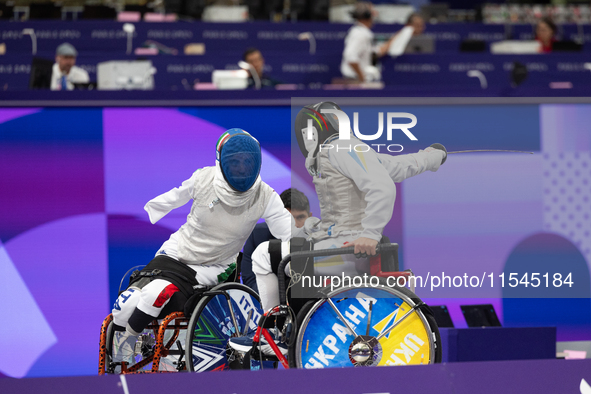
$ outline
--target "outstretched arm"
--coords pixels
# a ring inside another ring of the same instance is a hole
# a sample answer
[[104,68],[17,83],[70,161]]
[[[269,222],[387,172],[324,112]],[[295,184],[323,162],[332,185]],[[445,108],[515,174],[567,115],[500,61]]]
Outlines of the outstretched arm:
[[424,150],[420,150],[418,153],[394,156],[387,154],[378,154],[379,159],[393,181],[397,183],[401,182],[406,179],[424,172],[428,170],[433,172],[437,171],[446,155],[444,151],[429,147]]
[[398,32],[394,34],[387,40],[387,41],[379,45],[375,50],[375,52],[380,58],[387,54],[388,51],[393,41],[397,36],[400,33]]
[[199,171],[196,171],[190,179],[184,181],[182,185],[156,197],[148,202],[144,207],[148,214],[152,224],[156,223],[173,209],[183,206],[191,199],[191,189],[194,184]]

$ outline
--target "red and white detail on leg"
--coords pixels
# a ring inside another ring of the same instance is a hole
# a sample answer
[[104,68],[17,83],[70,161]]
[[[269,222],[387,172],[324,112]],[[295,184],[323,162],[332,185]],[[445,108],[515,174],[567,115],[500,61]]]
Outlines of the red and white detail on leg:
[[147,314],[154,317],[158,317],[162,309],[169,301],[173,294],[177,291],[179,291],[177,287],[170,282],[162,279],[156,279],[146,285],[141,291],[141,297],[137,305],[138,309]]
[[156,308],[162,308],[165,303],[171,298],[174,293],[179,291],[178,287],[173,284],[169,284],[162,290],[155,301],[152,306]]

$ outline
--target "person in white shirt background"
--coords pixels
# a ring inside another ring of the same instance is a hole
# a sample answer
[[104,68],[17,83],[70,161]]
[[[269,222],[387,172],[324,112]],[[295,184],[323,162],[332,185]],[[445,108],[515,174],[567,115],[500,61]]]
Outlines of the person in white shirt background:
[[77,52],[73,45],[67,43],[63,43],[57,47],[55,60],[57,62],[53,65],[50,89],[53,90],[74,90],[74,83],[89,83],[89,75],[85,70],[75,65],[76,63]]
[[379,69],[372,65],[372,57],[374,53],[378,58],[384,56],[387,52],[393,37],[386,42],[378,46],[374,46],[374,35],[371,29],[376,12],[373,6],[370,2],[358,2],[355,7],[352,16],[356,21],[353,27],[349,30],[345,39],[345,46],[340,69],[343,77],[356,80],[359,82],[366,82],[379,81],[381,78],[381,73]]

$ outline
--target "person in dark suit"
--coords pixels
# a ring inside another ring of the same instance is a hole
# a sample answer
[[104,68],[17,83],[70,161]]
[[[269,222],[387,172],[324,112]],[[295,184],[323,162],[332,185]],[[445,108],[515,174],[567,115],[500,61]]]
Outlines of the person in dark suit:
[[[249,287],[258,293],[256,277],[252,270],[252,261],[251,256],[257,246],[263,242],[275,239],[270,232],[266,223],[258,223],[250,235],[245,244],[243,250],[243,255],[241,263],[241,275],[243,284]],[[280,197],[283,202],[286,209],[291,213],[295,220],[296,227],[302,228],[307,218],[312,216],[310,209],[308,198],[300,191],[294,188],[289,188],[281,193]]]
[[[243,54],[243,60],[251,65],[254,70],[257,74],[261,84],[261,88],[273,88],[277,85],[282,83],[280,81],[265,73],[264,69],[265,67],[265,60],[261,52],[257,48],[251,47],[246,50]],[[255,83],[254,79],[251,74],[248,79],[248,87],[251,88],[255,87]],[[253,73],[250,70],[249,73]]]

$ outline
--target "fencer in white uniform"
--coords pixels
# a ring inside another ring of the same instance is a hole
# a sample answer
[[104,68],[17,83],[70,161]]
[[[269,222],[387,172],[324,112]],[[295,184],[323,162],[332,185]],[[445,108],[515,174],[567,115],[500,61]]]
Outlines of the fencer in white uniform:
[[[321,219],[309,218],[305,226],[309,239],[314,240],[314,249],[339,248],[345,246],[355,246],[355,253],[374,255],[376,246],[382,237],[383,229],[391,219],[396,195],[395,184],[425,171],[437,171],[446,159],[447,153],[442,144],[435,144],[417,153],[394,156],[378,152],[352,135],[347,141],[339,139],[337,118],[323,110],[341,109],[333,102],[323,102],[303,108],[295,119],[295,132],[300,148],[306,159],[306,167],[313,179],[321,209]],[[267,244],[261,244],[252,255],[253,265],[261,298],[262,307],[267,310],[279,304],[278,277],[272,272]],[[352,275],[369,272],[369,258],[358,259],[351,255],[344,255],[340,264],[335,264],[334,258],[330,259],[330,263],[323,266],[322,260],[315,262],[315,273],[322,275]],[[289,242],[282,242],[282,257],[290,252]],[[320,126],[314,122],[308,122],[310,115],[323,118]],[[306,138],[311,124],[314,138]],[[285,271],[289,275],[289,266]]]
[[[179,187],[171,190],[149,201],[145,207],[151,222],[155,223],[173,209],[180,207],[192,199],[193,203],[186,223],[167,240],[158,251],[153,261],[165,259],[169,262],[184,264],[200,285],[215,285],[234,269],[237,256],[259,219],[263,218],[267,223],[271,232],[276,238],[286,241],[292,237],[292,230],[298,234],[292,215],[285,208],[278,194],[260,178],[261,150],[258,141],[242,129],[230,129],[221,136],[216,147],[216,166],[199,169]],[[113,308],[113,321],[116,326],[125,328],[125,337],[138,335],[149,322],[158,316],[178,288],[165,278],[158,278],[139,289],[132,286],[120,295]],[[119,338],[119,343],[126,338]]]

